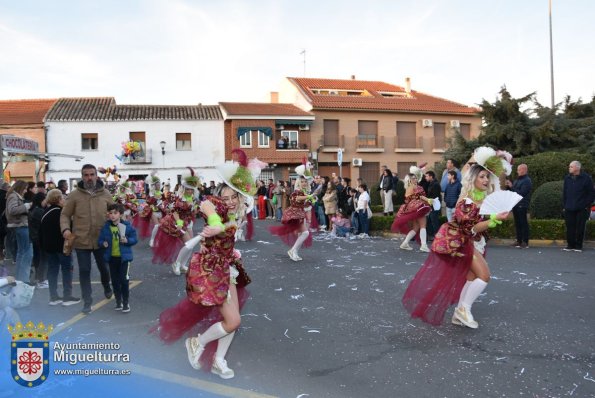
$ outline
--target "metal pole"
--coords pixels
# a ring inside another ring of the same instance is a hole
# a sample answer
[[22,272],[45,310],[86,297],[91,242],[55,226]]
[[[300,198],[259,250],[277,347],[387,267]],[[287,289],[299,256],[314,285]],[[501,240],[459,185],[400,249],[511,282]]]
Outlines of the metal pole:
[[303,49],[301,53],[299,54],[303,55],[303,77],[306,77],[306,49]]
[[554,94],[554,80],[553,57],[553,50],[552,27],[552,0],[549,0],[549,27],[550,49],[550,59],[551,81],[551,109],[554,110],[555,103]]

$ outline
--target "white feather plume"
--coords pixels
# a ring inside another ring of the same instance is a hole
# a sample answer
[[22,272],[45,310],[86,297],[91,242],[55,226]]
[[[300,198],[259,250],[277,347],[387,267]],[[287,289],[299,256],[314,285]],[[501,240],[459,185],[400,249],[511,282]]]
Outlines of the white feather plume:
[[410,173],[415,175],[416,176],[418,180],[420,180],[423,173],[421,168],[418,167],[414,165],[411,165],[409,171]]
[[216,166],[217,171],[218,171],[223,178],[228,181],[234,175],[238,168],[240,164],[234,161],[227,161],[224,163]]
[[483,146],[475,149],[473,156],[474,160],[480,165],[484,166],[486,161],[491,157],[496,156],[496,151],[489,147]]
[[261,173],[262,169],[268,166],[268,163],[261,161],[257,158],[252,158],[254,159],[249,160],[247,168],[251,173],[254,180],[257,180]]
[[510,176],[510,175],[512,172],[512,166],[507,160],[503,159],[502,160],[502,164],[504,168],[506,176]]

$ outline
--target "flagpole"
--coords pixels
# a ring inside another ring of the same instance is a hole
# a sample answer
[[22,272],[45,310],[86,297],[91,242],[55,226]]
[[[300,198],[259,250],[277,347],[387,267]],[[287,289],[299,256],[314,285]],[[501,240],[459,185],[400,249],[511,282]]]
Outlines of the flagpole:
[[303,54],[303,77],[306,77],[306,49],[303,49],[300,53],[302,56]]
[[550,60],[551,82],[551,106],[552,112],[554,109],[555,102],[554,93],[554,80],[553,57],[553,50],[552,27],[552,0],[549,0],[549,28],[550,50]]

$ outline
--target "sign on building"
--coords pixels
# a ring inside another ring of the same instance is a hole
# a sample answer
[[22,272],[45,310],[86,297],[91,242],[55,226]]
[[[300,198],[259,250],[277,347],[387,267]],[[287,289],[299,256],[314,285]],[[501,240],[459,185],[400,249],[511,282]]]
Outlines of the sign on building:
[[0,146],[3,151],[26,154],[39,154],[39,146],[38,142],[28,139],[11,135],[1,135]]

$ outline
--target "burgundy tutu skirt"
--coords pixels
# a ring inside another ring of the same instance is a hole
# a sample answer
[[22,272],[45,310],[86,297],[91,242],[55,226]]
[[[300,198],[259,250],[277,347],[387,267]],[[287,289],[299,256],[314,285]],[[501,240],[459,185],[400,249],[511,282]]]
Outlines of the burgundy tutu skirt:
[[423,206],[414,211],[401,214],[397,213],[391,227],[391,232],[398,232],[406,234],[412,229],[411,222],[415,220],[426,216],[431,210],[429,206]]
[[178,254],[184,243],[181,238],[170,235],[159,229],[156,235],[152,249],[153,253],[152,263],[157,264],[164,264],[168,265],[172,263],[176,260]]
[[[299,231],[304,221],[298,219],[294,219],[280,225],[274,226],[269,227],[269,231],[272,235],[279,236],[284,243],[290,247],[294,245],[300,232]],[[309,248],[312,244],[312,234],[310,233],[308,237],[304,242],[303,247]]]
[[148,217],[141,217],[140,213],[133,218],[132,224],[137,231],[138,237],[142,239],[150,238],[152,230],[151,212]]
[[313,205],[310,211],[310,228],[312,228],[318,230],[319,226],[319,224],[316,216],[316,212],[314,207]]
[[454,256],[439,254],[431,251],[428,257],[407,288],[402,300],[403,305],[412,318],[419,318],[423,321],[435,325],[440,325],[449,306],[458,302],[461,291],[466,281],[466,276],[471,266],[474,248],[472,242],[468,242],[461,252],[464,256]]
[[[163,311],[160,315],[157,325],[150,329],[150,333],[156,333],[161,340],[167,344],[171,344],[175,342],[185,335],[192,336],[202,333],[213,324],[223,320],[218,306],[205,306],[194,303],[187,298],[184,298],[176,305]],[[204,353],[201,356],[200,362],[202,370],[210,371],[212,364],[213,358],[217,348],[217,339],[206,345]],[[240,310],[240,312],[249,297],[249,291],[236,285]]]

